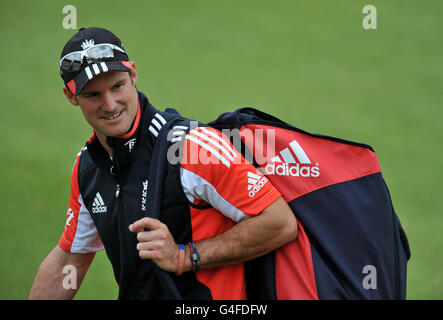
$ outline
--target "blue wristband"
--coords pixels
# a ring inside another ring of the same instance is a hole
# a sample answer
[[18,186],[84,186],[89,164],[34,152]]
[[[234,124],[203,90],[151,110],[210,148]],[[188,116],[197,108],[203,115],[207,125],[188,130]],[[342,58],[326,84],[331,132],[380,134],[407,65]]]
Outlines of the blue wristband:
[[183,271],[184,265],[185,246],[184,244],[179,244],[179,257],[177,270],[176,274],[177,276],[181,276]]

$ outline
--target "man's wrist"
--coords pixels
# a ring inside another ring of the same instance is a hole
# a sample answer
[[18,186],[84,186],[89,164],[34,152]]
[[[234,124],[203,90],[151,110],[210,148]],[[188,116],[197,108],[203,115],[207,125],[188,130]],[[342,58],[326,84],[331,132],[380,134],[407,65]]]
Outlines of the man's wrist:
[[193,268],[192,263],[190,257],[191,254],[190,249],[188,245],[186,245],[185,248],[185,256],[184,263],[183,272],[187,272],[192,271]]
[[186,246],[182,244],[180,244],[178,245],[179,251],[178,265],[176,273],[177,276],[181,276],[183,272],[185,259],[185,252]]
[[[185,260],[183,268],[183,272],[195,272],[199,271],[201,267],[199,254],[200,253],[196,252],[197,247],[195,243],[191,242],[185,246],[184,257]],[[195,260],[198,259],[198,261]],[[191,256],[193,255],[194,257]]]

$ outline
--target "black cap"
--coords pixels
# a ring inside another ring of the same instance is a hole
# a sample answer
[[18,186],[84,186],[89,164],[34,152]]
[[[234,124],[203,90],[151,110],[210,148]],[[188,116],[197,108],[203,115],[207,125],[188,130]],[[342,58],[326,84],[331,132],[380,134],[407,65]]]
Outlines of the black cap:
[[[79,95],[87,82],[95,76],[103,72],[112,71],[130,71],[131,69],[128,56],[124,53],[114,49],[114,57],[104,59],[100,62],[84,60],[79,70],[75,72],[69,72],[65,71],[60,68],[60,74],[66,85],[75,95]],[[120,38],[108,30],[96,27],[92,27],[88,28],[81,28],[65,45],[61,54],[60,59],[72,52],[85,50],[89,46],[105,43],[113,44],[125,51]]]

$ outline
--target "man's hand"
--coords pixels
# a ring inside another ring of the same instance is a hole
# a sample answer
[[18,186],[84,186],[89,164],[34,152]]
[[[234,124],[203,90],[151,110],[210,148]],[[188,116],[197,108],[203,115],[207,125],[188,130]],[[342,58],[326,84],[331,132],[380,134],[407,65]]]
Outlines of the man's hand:
[[[169,272],[177,272],[179,249],[168,228],[165,224],[156,219],[146,217],[136,221],[128,227],[130,231],[137,234],[137,238],[138,242],[137,247],[141,259],[151,259],[162,269]],[[145,231],[145,228],[149,229],[151,231]]]

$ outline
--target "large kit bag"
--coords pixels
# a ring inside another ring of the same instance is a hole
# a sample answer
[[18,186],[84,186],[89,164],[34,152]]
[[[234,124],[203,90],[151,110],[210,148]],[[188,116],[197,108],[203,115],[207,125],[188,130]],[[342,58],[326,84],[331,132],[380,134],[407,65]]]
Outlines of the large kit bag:
[[278,189],[293,211],[298,221],[298,232],[296,240],[265,256],[246,263],[248,299],[406,299],[406,269],[410,254],[408,241],[396,214],[374,150],[370,146],[322,135],[308,133],[280,120],[275,117],[252,108],[244,108],[230,113],[225,113],[209,124],[229,135],[236,147],[241,137],[240,149],[243,155],[265,174],[274,186]]

